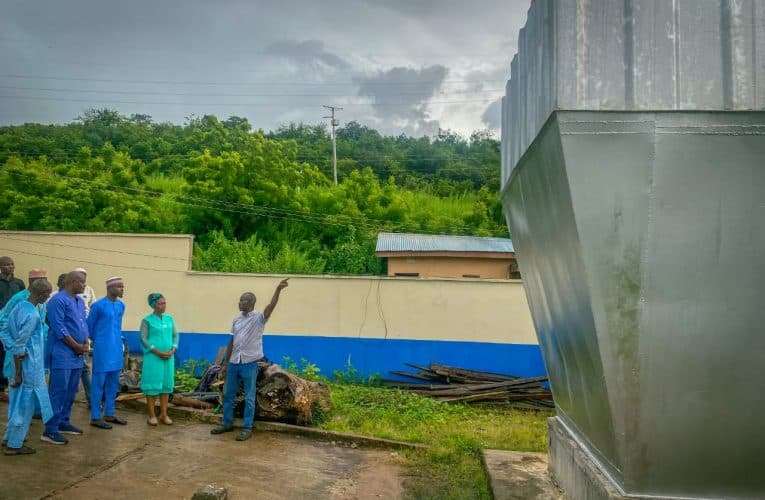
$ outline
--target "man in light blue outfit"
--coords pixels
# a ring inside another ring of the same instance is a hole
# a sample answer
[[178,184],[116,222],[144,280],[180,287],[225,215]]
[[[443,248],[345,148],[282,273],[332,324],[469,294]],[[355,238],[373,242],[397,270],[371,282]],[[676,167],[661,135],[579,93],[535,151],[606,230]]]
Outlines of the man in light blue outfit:
[[[113,424],[126,425],[128,421],[115,416],[115,401],[119,387],[119,378],[123,363],[122,322],[125,309],[124,303],[120,300],[124,292],[124,283],[122,277],[113,277],[106,280],[107,296],[96,301],[91,307],[87,322],[93,349],[92,377],[91,382],[91,420],[90,425],[102,429],[111,429]],[[104,409],[102,417],[101,402],[103,398],[104,404]]]
[[[11,297],[0,311],[0,342],[5,346],[8,341],[8,334],[7,327],[10,314],[13,309],[20,303],[26,301],[29,297],[30,293],[29,289],[25,289],[18,292]],[[35,268],[29,271],[28,281],[30,287],[35,280],[47,280],[46,270]],[[43,321],[43,331],[44,345],[47,345],[47,338],[48,326],[46,322],[46,304],[43,302],[36,306]],[[5,357],[4,367],[2,367],[3,373],[14,370],[14,366],[13,357],[9,355]],[[35,411],[35,415],[40,415],[40,410],[39,401],[36,401]],[[47,364],[47,355],[45,355],[46,362]],[[10,406],[9,408],[9,417],[10,415]]]
[[52,290],[49,281],[38,279],[29,286],[30,294],[28,299],[15,305],[8,318],[6,345],[13,360],[13,371],[4,371],[8,377],[13,379],[11,386],[8,423],[5,436],[7,440],[6,455],[23,455],[35,453],[35,449],[23,445],[27,433],[35,410],[35,402],[38,400],[44,421],[51,419],[53,414],[45,382],[44,365],[44,348],[43,327],[44,321],[37,306],[47,300]]

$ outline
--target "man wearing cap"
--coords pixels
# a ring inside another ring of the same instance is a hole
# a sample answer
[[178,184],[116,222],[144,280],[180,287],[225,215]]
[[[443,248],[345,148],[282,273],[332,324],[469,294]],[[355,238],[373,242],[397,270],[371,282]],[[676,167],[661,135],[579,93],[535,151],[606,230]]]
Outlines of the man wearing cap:
[[[12,258],[7,256],[2,256],[0,259],[0,309],[4,308],[11,297],[20,291],[25,289],[24,282],[14,276],[15,264]],[[0,399],[8,399],[4,391],[8,385],[7,379],[0,372]],[[5,357],[5,349],[0,341],[0,367],[3,365]]]
[[72,407],[79,384],[83,363],[83,356],[88,350],[88,331],[83,300],[79,295],[85,288],[85,278],[81,273],[74,271],[68,273],[65,282],[65,290],[51,299],[47,306],[50,329],[49,335],[50,367],[49,393],[54,414],[46,423],[45,432],[40,439],[53,444],[61,445],[69,443],[61,434],[81,435],[83,431],[71,424],[70,417]]
[[44,361],[43,319],[40,315],[39,305],[44,304],[51,292],[51,284],[45,279],[38,279],[29,285],[30,293],[26,299],[14,307],[8,319],[8,354],[13,357],[13,370],[7,373],[13,380],[8,415],[8,423],[4,437],[6,448],[5,455],[22,455],[34,453],[35,449],[22,445],[28,431],[36,405],[40,407],[43,420],[49,420],[53,414],[45,382]]
[[[12,342],[8,328],[8,319],[15,307],[29,298],[29,289],[23,289],[8,300],[0,311],[0,345],[7,346]],[[48,325],[45,321],[46,310],[44,302],[35,306],[42,320],[43,338],[43,350],[47,342],[48,334]],[[34,282],[40,280],[48,281],[46,270],[36,268],[29,271],[29,287],[31,288]],[[8,355],[0,369],[5,377],[8,378],[8,374],[13,372],[13,356]],[[40,402],[35,399],[35,415],[40,415]],[[8,408],[8,418],[10,418],[12,404]],[[6,439],[4,436],[3,443]]]
[[[0,308],[0,345],[5,346],[9,341],[7,327],[8,323],[8,319],[13,309],[20,303],[27,300],[30,294],[29,290],[25,289],[22,281],[21,283],[22,289],[7,300],[4,307]],[[35,268],[28,273],[28,281],[30,288],[34,281],[41,279],[47,280],[46,270]],[[7,355],[0,370],[6,369],[8,370],[12,369],[13,363],[13,358]],[[46,311],[45,302],[36,306],[43,321],[45,323]],[[47,338],[47,324],[43,324],[43,339]]]
[[[125,307],[121,298],[124,292],[124,283],[122,278],[117,276],[106,279],[107,295],[93,304],[87,319],[88,328],[93,348],[91,391],[91,420],[90,425],[102,429],[111,429],[113,424],[125,425],[128,421],[115,416],[115,401],[119,387],[119,376],[123,365],[122,338],[122,323]],[[104,410],[102,415],[101,403],[104,399]]]

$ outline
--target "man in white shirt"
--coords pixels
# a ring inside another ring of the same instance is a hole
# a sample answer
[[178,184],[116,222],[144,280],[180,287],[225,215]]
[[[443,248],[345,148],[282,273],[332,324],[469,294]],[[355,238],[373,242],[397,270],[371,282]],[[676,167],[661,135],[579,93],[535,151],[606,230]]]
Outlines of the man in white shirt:
[[240,297],[239,306],[241,313],[233,321],[231,330],[232,334],[222,366],[222,374],[225,378],[222,425],[212,428],[210,434],[220,434],[233,431],[233,418],[235,398],[241,381],[244,386],[244,393],[245,410],[242,429],[235,440],[244,441],[251,437],[255,409],[256,383],[259,370],[258,361],[264,357],[262,341],[264,328],[278,302],[281,291],[288,286],[288,277],[279,283],[270,302],[262,313],[254,310],[256,299],[254,292],[246,292]]

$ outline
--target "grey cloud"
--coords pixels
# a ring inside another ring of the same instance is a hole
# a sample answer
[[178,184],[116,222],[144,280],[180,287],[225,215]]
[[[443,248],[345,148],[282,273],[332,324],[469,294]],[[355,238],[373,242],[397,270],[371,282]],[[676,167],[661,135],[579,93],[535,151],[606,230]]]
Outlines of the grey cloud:
[[499,98],[490,104],[484,112],[482,116],[482,121],[489,129],[494,130],[501,130],[501,112],[502,98]]
[[415,15],[419,16],[424,15],[431,14],[441,8],[443,9],[442,0],[410,1],[412,0],[387,0],[383,1],[375,0],[366,0],[366,3],[373,7],[383,8],[398,12],[407,15]]
[[473,3],[456,0],[328,0],[324,3],[305,0],[221,0],[217,2],[190,2],[182,0],[111,2],[99,0],[0,0],[0,59],[3,63],[2,73],[26,77],[0,77],[0,125],[33,121],[48,123],[68,122],[90,107],[109,107],[127,115],[144,112],[159,121],[183,122],[188,115],[246,116],[256,128],[270,129],[286,121],[322,122],[323,103],[342,106],[341,123],[356,119],[388,134],[433,134],[441,126],[467,135],[480,125],[487,101],[476,102],[483,98],[495,99],[497,82],[459,83],[465,80],[488,80],[493,69],[508,66],[530,0],[482,0],[480,10]]
[[441,65],[433,65],[419,69],[403,67],[397,67],[368,76],[357,79],[359,86],[358,95],[373,98],[372,108],[379,119],[392,125],[397,124],[399,128],[410,134],[429,135],[435,134],[439,128],[439,122],[429,118],[427,111],[427,103],[441,86],[448,73],[448,68]]
[[341,69],[348,69],[351,67],[349,63],[335,54],[325,50],[324,44],[321,40],[289,41],[284,40],[273,43],[266,49],[266,53],[271,55],[284,57],[300,65],[309,65],[319,63],[332,68]]

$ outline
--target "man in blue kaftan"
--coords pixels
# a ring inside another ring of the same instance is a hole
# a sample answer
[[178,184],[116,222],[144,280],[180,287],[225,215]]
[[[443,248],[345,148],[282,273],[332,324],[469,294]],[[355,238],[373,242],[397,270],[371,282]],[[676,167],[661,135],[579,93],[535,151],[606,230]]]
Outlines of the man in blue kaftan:
[[65,290],[57,294],[48,302],[47,311],[50,328],[49,336],[50,368],[49,393],[54,416],[46,422],[46,427],[41,439],[52,444],[63,445],[69,443],[61,434],[81,435],[83,431],[70,423],[70,415],[79,384],[83,363],[83,355],[88,352],[88,330],[86,322],[84,303],[78,295],[85,287],[85,278],[81,273],[73,271],[68,273],[65,283]]
[[48,299],[52,288],[48,280],[37,280],[30,285],[30,294],[28,299],[16,305],[8,317],[6,343],[8,355],[13,357],[13,371],[5,370],[5,374],[12,380],[9,402],[9,417],[5,437],[7,441],[5,455],[21,455],[35,453],[35,449],[23,445],[27,433],[34,413],[36,400],[38,401],[44,420],[52,419],[53,413],[45,383],[44,364],[44,322],[37,306]]
[[[122,322],[125,309],[124,303],[120,300],[124,292],[124,283],[121,277],[112,277],[106,281],[107,295],[94,303],[91,307],[87,320],[93,351],[92,375],[91,384],[91,426],[103,429],[111,429],[113,424],[126,425],[128,421],[115,416],[115,401],[119,387],[119,378],[123,363]],[[104,403],[103,415],[101,405],[102,398]]]
[[[0,342],[4,347],[8,341],[8,333],[7,329],[8,321],[11,312],[18,304],[27,300],[30,295],[29,289],[23,289],[12,296],[0,311]],[[36,306],[43,321],[43,330],[44,346],[47,346],[47,340],[48,326],[46,320],[46,304],[43,302]],[[46,270],[35,268],[29,271],[28,281],[30,287],[35,280],[47,280]],[[4,366],[0,368],[3,372],[5,378],[5,372],[14,370],[13,356],[8,355],[5,359]],[[39,401],[36,400],[35,415],[40,415]],[[47,364],[47,354],[45,357]],[[9,408],[9,417],[10,415],[10,406]]]

